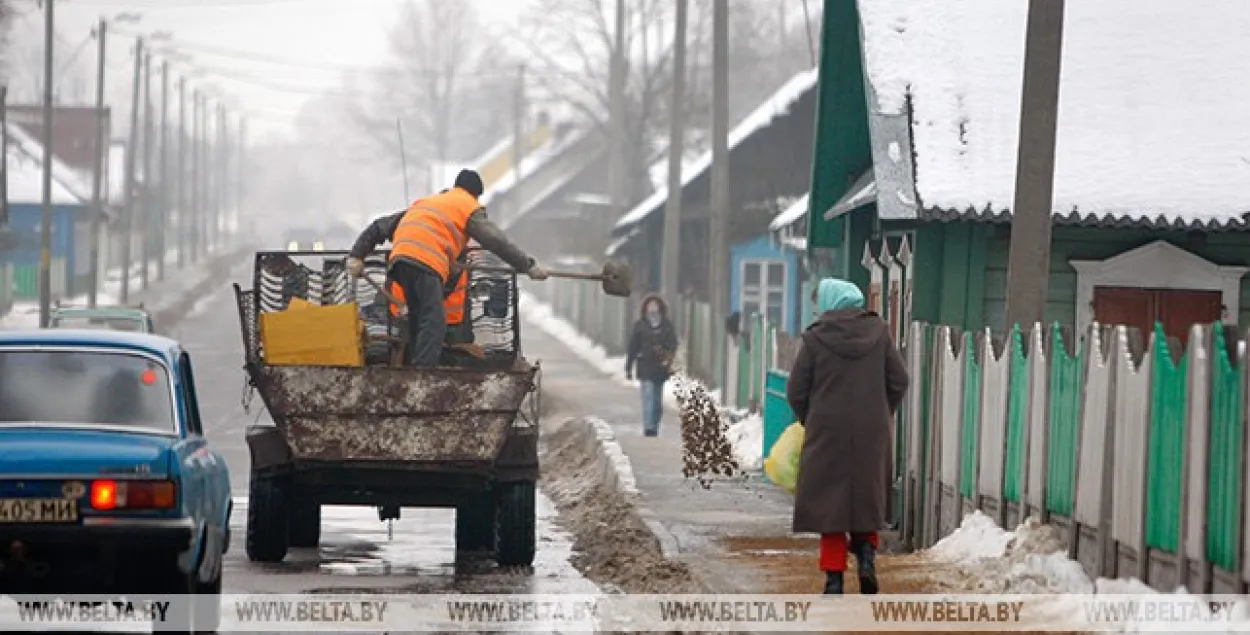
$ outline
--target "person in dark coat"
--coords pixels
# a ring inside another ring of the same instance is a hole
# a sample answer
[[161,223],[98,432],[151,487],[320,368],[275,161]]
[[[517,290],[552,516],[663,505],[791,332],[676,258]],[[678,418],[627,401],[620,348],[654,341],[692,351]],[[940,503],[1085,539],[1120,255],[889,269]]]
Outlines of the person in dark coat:
[[628,342],[626,362],[626,377],[632,379],[635,374],[640,381],[644,435],[650,437],[658,436],[660,420],[662,416],[664,384],[672,374],[672,364],[676,355],[678,344],[675,329],[668,316],[668,308],[663,299],[655,295],[649,295],[642,302],[640,318],[635,324]]
[[815,295],[820,317],[806,329],[788,381],[787,399],[798,419],[805,426],[793,518],[794,533],[820,533],[820,568],[826,572],[825,594],[841,594],[849,549],[856,556],[861,593],[875,594],[878,590],[874,556],[879,545],[877,531],[887,525],[892,473],[892,420],[910,382],[904,363],[882,318],[864,308],[864,296],[854,284],[833,278],[822,280]]

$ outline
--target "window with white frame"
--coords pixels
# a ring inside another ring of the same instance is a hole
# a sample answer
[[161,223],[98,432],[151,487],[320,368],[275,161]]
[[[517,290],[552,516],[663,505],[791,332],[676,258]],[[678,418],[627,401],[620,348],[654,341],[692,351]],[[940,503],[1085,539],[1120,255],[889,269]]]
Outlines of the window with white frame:
[[787,278],[785,263],[779,260],[745,260],[740,263],[740,286],[739,309],[744,318],[757,314],[763,314],[770,324],[784,326],[788,313],[786,300]]

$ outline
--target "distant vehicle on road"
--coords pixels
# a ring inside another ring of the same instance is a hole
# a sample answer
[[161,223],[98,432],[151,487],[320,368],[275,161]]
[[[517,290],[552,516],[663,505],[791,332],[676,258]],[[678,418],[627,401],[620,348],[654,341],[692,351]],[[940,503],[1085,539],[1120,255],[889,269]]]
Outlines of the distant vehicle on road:
[[151,314],[142,308],[118,307],[99,307],[95,308],[75,307],[57,307],[51,313],[49,319],[49,328],[58,329],[114,330],[144,333],[156,333]]
[[204,437],[190,357],[176,342],[156,335],[100,330],[52,330],[0,331],[0,594],[177,594],[193,596],[191,603],[173,606],[170,618],[180,630],[213,631],[219,626],[223,555],[229,549],[229,521],[232,508],[228,471],[223,458],[209,447]]
[[325,249],[325,245],[322,232],[318,229],[310,228],[301,228],[287,232],[287,251],[321,251]]

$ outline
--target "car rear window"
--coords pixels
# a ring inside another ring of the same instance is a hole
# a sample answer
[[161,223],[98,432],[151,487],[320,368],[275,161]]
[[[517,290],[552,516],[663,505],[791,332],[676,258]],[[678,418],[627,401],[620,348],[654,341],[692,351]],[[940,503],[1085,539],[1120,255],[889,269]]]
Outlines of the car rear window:
[[142,356],[116,352],[36,350],[0,350],[0,423],[54,423],[118,425],[174,431],[175,423],[169,372],[164,366]]

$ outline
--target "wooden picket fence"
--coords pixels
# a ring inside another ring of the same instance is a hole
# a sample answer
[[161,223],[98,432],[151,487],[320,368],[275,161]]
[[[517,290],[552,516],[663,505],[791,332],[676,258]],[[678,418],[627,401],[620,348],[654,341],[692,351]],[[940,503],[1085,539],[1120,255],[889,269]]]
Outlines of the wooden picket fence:
[[1070,554],[1093,576],[1138,578],[1166,592],[1183,585],[1192,592],[1243,593],[1250,581],[1250,539],[1241,510],[1250,505],[1247,471],[1245,337],[1228,327],[1194,325],[1184,351],[1157,326],[1144,347],[1135,329],[1094,325],[1079,342],[1056,325],[997,337],[990,333],[960,333],[950,327],[912,323],[903,348],[913,383],[900,416],[897,468],[902,479],[901,536],[913,548],[927,547],[954,530],[966,513],[978,508],[1008,528],[1033,515],[1061,529]]

